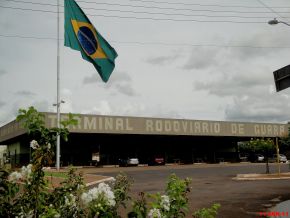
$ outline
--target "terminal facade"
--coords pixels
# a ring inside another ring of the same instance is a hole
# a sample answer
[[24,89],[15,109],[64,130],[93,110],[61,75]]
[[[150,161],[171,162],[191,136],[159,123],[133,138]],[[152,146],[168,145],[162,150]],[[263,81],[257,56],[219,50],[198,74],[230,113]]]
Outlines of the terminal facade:
[[[119,158],[138,158],[141,164],[148,164],[153,157],[164,157],[166,163],[187,163],[204,162],[215,163],[221,161],[228,161],[233,162],[238,161],[239,148],[237,142],[248,141],[252,138],[271,137],[269,138],[281,137],[288,134],[289,124],[235,122],[196,120],[135,117],[109,116],[93,115],[82,114],[77,116],[78,125],[69,127],[70,133],[68,142],[61,142],[61,163],[63,166],[70,165],[92,165],[95,160],[104,165],[110,164],[118,164]],[[30,141],[34,139],[29,137],[24,129],[14,120],[0,128],[0,145],[7,145],[8,155],[11,163],[15,165],[22,165],[28,163],[31,156]],[[43,113],[45,116],[45,123],[47,127],[55,127],[57,123],[57,118],[55,113]],[[61,119],[66,119],[67,115],[62,113]]]

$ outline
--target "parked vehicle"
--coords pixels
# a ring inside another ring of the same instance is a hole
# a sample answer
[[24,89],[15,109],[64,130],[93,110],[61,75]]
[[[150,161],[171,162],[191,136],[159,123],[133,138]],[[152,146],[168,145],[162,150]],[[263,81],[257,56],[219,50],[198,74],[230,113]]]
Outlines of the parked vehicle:
[[[288,162],[287,157],[283,154],[279,154],[279,161],[283,163],[287,163]],[[274,154],[270,159],[269,157],[269,162],[274,162],[272,163],[277,162],[277,154]]]
[[256,158],[254,159],[258,162],[263,162],[265,158],[264,156],[260,154],[256,154],[255,156]]
[[165,161],[164,157],[160,156],[157,156],[149,160],[148,165],[165,165]]
[[241,162],[245,162],[248,161],[249,155],[245,153],[240,153],[239,155],[239,159]]
[[260,154],[251,154],[248,158],[249,161],[254,162],[264,162],[265,158],[264,155]]
[[139,162],[139,159],[137,158],[120,158],[119,161],[119,166],[123,167],[132,166],[138,166]]

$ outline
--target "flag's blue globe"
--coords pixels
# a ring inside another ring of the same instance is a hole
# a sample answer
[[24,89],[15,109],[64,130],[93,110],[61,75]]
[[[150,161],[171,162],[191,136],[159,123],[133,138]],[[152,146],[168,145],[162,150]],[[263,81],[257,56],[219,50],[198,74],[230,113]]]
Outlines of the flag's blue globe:
[[80,27],[78,33],[77,32],[77,37],[81,45],[86,52],[86,53],[90,55],[94,54],[97,50],[98,46],[98,43],[96,39],[94,34],[91,29],[85,26],[81,26],[83,27]]

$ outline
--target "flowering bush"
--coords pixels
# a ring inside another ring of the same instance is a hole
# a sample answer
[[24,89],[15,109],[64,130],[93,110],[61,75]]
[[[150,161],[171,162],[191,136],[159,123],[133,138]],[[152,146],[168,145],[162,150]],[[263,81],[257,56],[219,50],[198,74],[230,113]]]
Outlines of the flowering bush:
[[203,208],[198,210],[191,215],[195,218],[215,218],[217,214],[218,210],[219,209],[221,205],[219,204],[214,204],[209,208]]
[[47,181],[43,178],[38,177],[38,187],[36,187],[34,166],[30,164],[26,167],[22,167],[20,172],[16,171],[9,174],[5,171],[2,172],[0,183],[0,202],[1,206],[0,211],[0,217],[40,217],[44,218],[53,217],[76,217],[113,217],[111,218],[119,217],[117,209],[121,205],[125,205],[125,201],[129,199],[128,195],[130,184],[129,179],[123,175],[118,175],[115,180],[111,184],[101,183],[92,189],[88,189],[84,186],[82,174],[76,174],[76,170],[72,168],[69,170],[68,175],[64,182],[61,183],[61,186],[51,190],[48,189]]
[[114,213],[110,210],[115,206],[116,203],[114,194],[109,185],[104,183],[100,183],[97,187],[91,189],[87,192],[84,192],[81,196],[81,198],[85,206],[88,207],[89,211],[89,217],[102,217],[106,214],[106,217],[114,217]]
[[[68,120],[62,122],[63,128],[53,128],[49,129],[44,126],[43,117],[32,106],[27,110],[19,110],[20,115],[16,118],[22,122],[27,129],[29,134],[35,138],[31,141],[30,146],[33,150],[32,157],[32,164],[22,167],[19,171],[15,171],[10,173],[5,170],[0,170],[0,217],[59,218],[80,218],[84,217],[95,218],[120,218],[119,209],[121,206],[126,208],[126,203],[131,200],[129,194],[132,180],[123,174],[119,174],[114,181],[109,184],[101,183],[90,189],[84,186],[82,173],[77,174],[75,169],[70,169],[66,178],[58,188],[50,189],[43,170],[45,166],[52,164],[56,139],[56,135],[59,134],[65,139],[67,139],[68,130],[66,126],[77,123],[71,115]],[[141,192],[138,199],[133,201],[131,210],[127,215],[131,218],[174,218],[185,217],[188,211],[188,199],[187,195],[190,191],[189,187],[191,180],[187,178],[183,180],[173,174],[169,177],[164,194],[159,193],[147,195]],[[202,216],[202,218],[211,218],[216,215],[217,207],[208,212],[210,216]],[[199,217],[197,213],[193,216]],[[203,214],[207,214],[202,210]]]
[[15,183],[19,181],[24,180],[24,181],[27,180],[29,184],[31,179],[31,174],[32,164],[27,165],[29,166],[24,166],[21,168],[21,172],[16,172],[18,171],[13,172],[8,176],[8,180],[12,183]]
[[133,211],[128,215],[131,217],[144,218],[148,217],[149,218],[163,218],[185,217],[188,210],[188,201],[187,194],[191,191],[189,186],[191,181],[189,178],[183,179],[178,178],[174,173],[169,178],[167,184],[164,196],[159,193],[153,194],[147,194],[148,198],[154,200],[147,204],[146,195],[143,193],[140,194],[140,199],[134,202],[133,203]]

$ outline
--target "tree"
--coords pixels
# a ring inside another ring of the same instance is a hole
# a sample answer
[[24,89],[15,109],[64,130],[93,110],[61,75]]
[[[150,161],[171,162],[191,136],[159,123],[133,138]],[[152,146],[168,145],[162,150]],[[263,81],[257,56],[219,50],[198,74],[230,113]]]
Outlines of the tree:
[[4,170],[0,170],[0,217],[41,217],[40,214],[46,212],[46,208],[50,208],[47,204],[47,200],[51,194],[48,190],[47,183],[44,177],[45,175],[43,169],[44,166],[52,164],[54,153],[54,148],[56,140],[56,135],[59,134],[63,139],[67,139],[68,132],[67,125],[75,123],[71,115],[68,120],[62,122],[63,128],[46,128],[44,120],[44,115],[40,113],[33,107],[29,107],[29,110],[20,109],[16,120],[26,129],[29,136],[33,139],[30,144],[30,146],[33,150],[31,164],[22,167],[20,171],[15,171],[11,173]]
[[289,149],[290,147],[290,127],[289,127],[288,131],[288,135],[287,133],[284,137],[281,138],[280,143],[281,141],[281,146],[285,148],[285,149]]
[[56,143],[57,135],[59,135],[66,141],[67,141],[69,133],[68,127],[71,125],[77,125],[77,119],[75,119],[75,115],[69,113],[67,119],[61,121],[61,128],[54,127],[52,128],[47,128],[45,125],[44,118],[44,114],[43,114],[39,112],[32,106],[27,109],[29,110],[23,109],[19,109],[17,118],[16,119],[19,123],[20,121],[22,125],[27,131],[29,136],[35,140],[40,144],[50,144],[55,147]]
[[263,139],[258,138],[256,139],[252,139],[246,143],[241,146],[243,147],[240,147],[244,150],[247,150],[254,153],[257,152],[258,152],[264,155],[266,163],[266,173],[269,174],[269,156],[270,152],[274,150],[275,147],[274,142],[271,138]]

